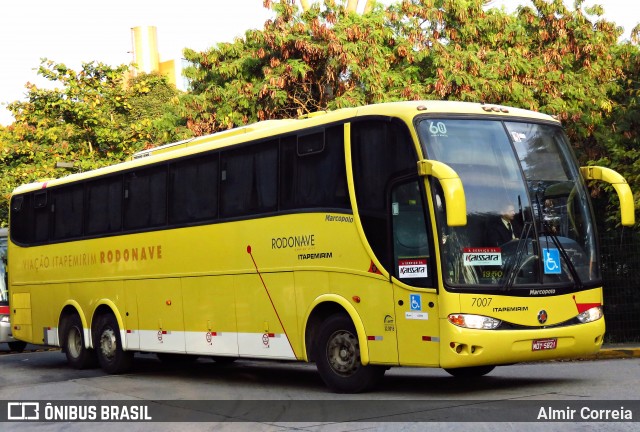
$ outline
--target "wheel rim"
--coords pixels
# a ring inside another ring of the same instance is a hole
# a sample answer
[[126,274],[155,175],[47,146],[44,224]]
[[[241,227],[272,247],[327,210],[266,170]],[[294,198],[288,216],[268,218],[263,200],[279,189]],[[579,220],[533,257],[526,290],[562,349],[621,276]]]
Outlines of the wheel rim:
[[356,372],[360,366],[359,347],[357,339],[351,332],[341,330],[333,333],[329,339],[327,346],[327,359],[333,371],[342,376],[349,376]]
[[106,360],[111,361],[115,356],[116,351],[117,347],[117,341],[115,333],[112,328],[107,328],[103,330],[100,339],[100,350],[102,355]]
[[70,330],[68,335],[67,344],[67,349],[69,353],[73,358],[77,358],[81,355],[83,347],[82,337],[81,330],[77,326],[73,326]]

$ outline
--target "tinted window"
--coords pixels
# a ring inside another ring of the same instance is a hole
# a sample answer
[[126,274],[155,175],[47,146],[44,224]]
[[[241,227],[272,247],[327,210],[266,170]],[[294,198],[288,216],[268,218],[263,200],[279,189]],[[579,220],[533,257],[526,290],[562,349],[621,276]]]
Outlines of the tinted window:
[[343,125],[327,129],[325,133],[318,133],[304,136],[283,138],[281,142],[281,209],[322,207],[329,208],[350,208],[348,195],[344,157],[344,144]]
[[169,165],[169,172],[170,202],[169,209],[169,217],[170,223],[181,223],[213,218],[217,216],[218,186],[218,154],[198,157]]
[[124,205],[124,229],[131,229],[160,226],[166,223],[167,204],[166,181],[166,167],[159,167],[149,168],[126,174],[125,176]]
[[51,211],[53,220],[52,239],[59,240],[82,236],[83,220],[83,197],[84,189],[82,184],[73,186],[60,188],[50,191],[51,201]]
[[119,176],[111,178],[103,179],[87,183],[86,190],[86,210],[85,233],[89,235],[103,233],[116,232],[121,230],[122,222],[122,177]]
[[29,227],[32,226],[32,195],[20,195],[12,197],[11,202],[10,225],[10,235],[17,243],[27,243],[32,239],[29,231]]
[[49,235],[49,214],[48,195],[47,190],[33,193],[33,234],[32,241],[37,242],[47,242]]
[[390,213],[387,207],[387,197],[392,179],[404,174],[416,172],[416,157],[411,138],[406,126],[401,122],[377,120],[369,120],[352,124],[351,131],[352,160],[357,204],[362,224],[368,241],[377,257],[383,265],[389,266],[391,258],[389,254],[388,218]]
[[423,287],[433,287],[431,258],[429,248],[430,241],[428,237],[427,226],[423,204],[423,194],[419,185],[419,181],[415,180],[410,182],[396,185],[392,188],[391,197],[391,214],[393,225],[392,231],[394,256],[394,275],[400,280],[411,285]]
[[278,151],[277,140],[255,144],[249,147],[224,152],[221,156],[221,192],[220,211],[222,217],[229,217],[274,211],[277,209]]
[[44,190],[13,197],[11,203],[11,224],[10,235],[16,242],[28,244],[29,243],[40,243],[47,242],[49,238],[49,219],[50,213],[49,196],[48,191]]

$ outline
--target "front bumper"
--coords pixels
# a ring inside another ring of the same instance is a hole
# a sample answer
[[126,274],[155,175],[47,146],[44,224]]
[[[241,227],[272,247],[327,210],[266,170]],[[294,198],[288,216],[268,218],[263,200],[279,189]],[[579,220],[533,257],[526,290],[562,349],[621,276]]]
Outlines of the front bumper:
[[[579,357],[597,353],[602,346],[605,330],[605,322],[603,317],[595,322],[570,326],[531,330],[474,330],[457,327],[445,320],[441,339],[440,358],[441,367],[450,368],[489,365],[511,364],[515,363]],[[532,346],[534,340],[546,340],[557,339],[557,346],[553,349],[533,351]]]

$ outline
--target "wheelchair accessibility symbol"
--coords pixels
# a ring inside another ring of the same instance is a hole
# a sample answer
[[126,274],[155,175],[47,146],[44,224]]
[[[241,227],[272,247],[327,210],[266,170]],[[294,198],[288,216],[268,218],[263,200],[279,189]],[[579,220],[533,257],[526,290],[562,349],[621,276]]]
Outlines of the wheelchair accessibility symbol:
[[561,274],[560,255],[558,249],[543,249],[544,267],[544,274]]
[[410,307],[412,311],[421,311],[421,296],[418,294],[411,294],[410,297]]

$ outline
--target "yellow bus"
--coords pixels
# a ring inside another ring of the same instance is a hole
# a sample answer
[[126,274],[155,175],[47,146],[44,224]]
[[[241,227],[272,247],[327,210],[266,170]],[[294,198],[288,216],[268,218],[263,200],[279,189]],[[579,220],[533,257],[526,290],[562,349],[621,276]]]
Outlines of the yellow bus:
[[603,167],[578,167],[560,123],[550,116],[515,108],[471,103],[422,101],[380,104],[319,113],[296,119],[263,122],[142,152],[118,165],[17,188],[11,198],[9,258],[11,321],[15,338],[32,343],[61,346],[71,366],[82,369],[97,362],[108,374],[128,371],[135,352],[157,353],[161,359],[209,357],[221,362],[244,358],[313,361],[326,385],[335,392],[362,392],[376,385],[390,366],[441,367],[455,376],[482,376],[501,364],[579,356],[599,351],[605,332],[602,286],[595,224],[585,180],[595,179],[612,183],[619,195],[622,225],[634,224],[633,199],[628,185],[620,175]]

